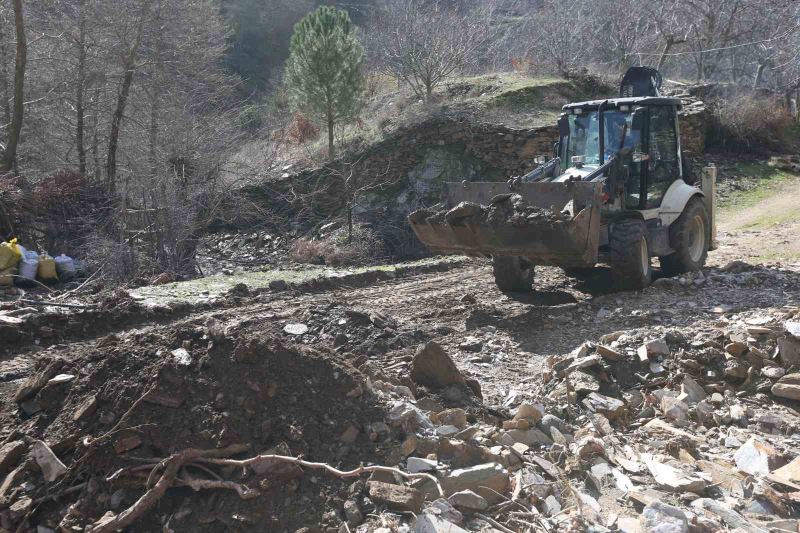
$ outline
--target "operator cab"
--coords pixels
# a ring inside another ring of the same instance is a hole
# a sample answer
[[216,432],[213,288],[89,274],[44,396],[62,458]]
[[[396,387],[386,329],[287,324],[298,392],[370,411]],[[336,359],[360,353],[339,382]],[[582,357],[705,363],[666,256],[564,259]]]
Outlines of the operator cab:
[[582,102],[565,105],[559,120],[560,140],[556,148],[561,163],[560,176],[552,180],[556,182],[574,180],[606,181],[607,197],[612,203],[619,199],[622,209],[645,210],[659,207],[664,194],[674,181],[683,177],[679,138],[678,111],[682,105],[680,99],[660,96],[644,96]]

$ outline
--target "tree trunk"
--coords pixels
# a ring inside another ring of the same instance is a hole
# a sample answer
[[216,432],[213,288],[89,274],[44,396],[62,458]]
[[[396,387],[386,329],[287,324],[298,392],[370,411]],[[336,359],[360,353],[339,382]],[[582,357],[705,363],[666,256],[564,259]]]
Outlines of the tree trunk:
[[757,89],[761,83],[763,76],[763,74],[768,64],[764,61],[759,61],[756,73],[755,74],[753,82],[753,87],[752,85],[753,90]]
[[11,119],[11,112],[10,101],[11,101],[9,85],[9,75],[7,66],[8,60],[8,55],[7,38],[5,34],[0,31],[0,63],[0,76],[2,76],[3,105],[4,129],[10,125]]
[[333,110],[329,104],[327,112],[327,120],[328,136],[329,160],[333,160],[335,156],[334,141],[334,125]]
[[99,86],[95,88],[93,101],[95,108],[95,110],[92,116],[93,137],[92,142],[92,155],[94,167],[93,170],[95,180],[99,181],[101,177],[101,168],[99,152],[99,139],[98,135],[99,123],[99,110],[100,90]]
[[13,110],[6,149],[0,162],[0,171],[9,172],[16,166],[16,156],[24,115],[24,82],[27,54],[27,44],[25,34],[22,0],[14,0],[14,6],[16,41],[16,51],[14,85],[14,97]]
[[668,36],[659,58],[656,68],[656,70],[661,71],[666,61],[669,52],[674,42],[672,36]]
[[158,117],[160,110],[160,94],[162,50],[163,44],[163,31],[161,27],[161,13],[162,5],[161,0],[156,3],[155,25],[157,32],[153,65],[151,95],[151,110],[149,136],[149,154],[150,174],[153,181],[157,177],[158,171],[157,153],[158,133]]
[[85,115],[84,104],[85,82],[86,50],[85,42],[86,22],[86,9],[85,0],[80,0],[79,5],[79,32],[77,44],[78,50],[78,75],[76,95],[76,143],[78,155],[79,167],[79,171],[82,175],[86,175],[86,153],[84,141],[84,133]]
[[111,129],[109,138],[106,171],[107,188],[111,191],[115,190],[116,183],[117,162],[116,158],[121,124],[123,119],[126,105],[136,69],[136,61],[139,47],[141,42],[145,21],[149,12],[152,0],[144,0],[142,8],[142,12],[134,40],[127,54],[123,60],[124,74],[122,83],[118,96],[117,103],[112,120]]

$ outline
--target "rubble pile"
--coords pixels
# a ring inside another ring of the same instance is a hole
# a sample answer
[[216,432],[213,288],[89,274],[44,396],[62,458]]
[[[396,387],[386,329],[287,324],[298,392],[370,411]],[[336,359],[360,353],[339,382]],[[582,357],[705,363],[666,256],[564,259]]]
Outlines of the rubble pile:
[[[455,334],[440,328],[414,330],[402,319],[332,300],[279,316],[217,314],[189,320],[172,329],[133,330],[122,337],[110,336],[85,349],[55,345],[43,351],[35,372],[0,389],[2,427],[14,428],[0,443],[0,528],[11,531],[108,531],[165,483],[170,487],[125,529],[131,531],[207,531],[380,532],[539,531],[712,532],[724,530],[786,532],[800,529],[800,414],[792,408],[800,398],[800,309],[788,308],[709,309],[710,322],[642,323],[582,343],[570,353],[549,358],[528,389],[496,406],[485,404],[480,387],[433,338]],[[448,345],[489,366],[485,351],[495,345],[491,325]],[[754,283],[759,272],[731,267],[722,274],[679,278],[674,284]],[[561,320],[550,327],[569,327]]]
[[267,231],[253,231],[249,232],[225,233],[213,233],[202,239],[198,247],[197,262],[204,275],[223,273],[229,274],[241,270],[251,270],[262,266],[283,264],[288,262],[288,254],[291,244],[291,240],[283,236]]
[[448,210],[435,211],[428,209],[420,209],[409,215],[409,220],[413,223],[421,223],[425,222],[432,225],[450,224],[455,225],[466,225],[471,224],[495,226],[503,225],[522,226],[534,226],[538,224],[551,224],[571,220],[572,216],[569,211],[561,211],[553,205],[549,210],[527,204],[520,194],[510,193],[498,195],[491,199],[487,207],[473,202],[462,202]]

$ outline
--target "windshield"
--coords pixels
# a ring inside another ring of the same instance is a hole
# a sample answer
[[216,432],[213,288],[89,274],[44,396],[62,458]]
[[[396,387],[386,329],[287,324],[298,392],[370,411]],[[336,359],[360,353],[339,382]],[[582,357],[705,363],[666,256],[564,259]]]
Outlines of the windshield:
[[601,162],[599,135],[600,126],[598,111],[590,111],[578,115],[572,114],[568,115],[569,131],[569,137],[566,141],[565,167],[572,166],[571,161],[572,156],[584,156],[584,165],[593,165],[597,166],[606,161],[623,148],[633,148],[638,144],[639,132],[631,129],[632,114],[628,112],[623,112],[612,110],[603,112],[604,126],[604,142],[603,157]]

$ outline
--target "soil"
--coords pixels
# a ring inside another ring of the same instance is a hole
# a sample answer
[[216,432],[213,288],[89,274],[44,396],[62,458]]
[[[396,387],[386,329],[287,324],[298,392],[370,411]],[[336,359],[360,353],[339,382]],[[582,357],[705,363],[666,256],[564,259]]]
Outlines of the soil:
[[[83,528],[109,511],[119,512],[140,498],[149,468],[136,469],[186,448],[209,448],[248,443],[252,455],[272,451],[348,468],[364,464],[399,464],[403,428],[383,425],[393,407],[382,394],[371,392],[369,384],[380,382],[407,387],[417,398],[466,409],[471,420],[495,426],[514,407],[552,395],[555,384],[541,378],[552,362],[588,342],[624,330],[629,345],[664,335],[682,349],[722,328],[764,315],[779,316],[800,305],[800,264],[793,253],[798,221],[753,228],[747,220],[793,209],[794,203],[774,197],[749,208],[746,220],[738,213],[723,213],[719,222],[721,246],[702,273],[659,279],[643,292],[615,291],[609,270],[601,268],[578,280],[555,268],[537,268],[533,294],[503,294],[494,287],[489,261],[471,260],[445,270],[412,272],[404,277],[377,277],[361,286],[324,285],[308,290],[251,294],[246,290],[227,293],[221,306],[185,304],[179,313],[165,313],[142,320],[141,305],[123,295],[105,296],[92,319],[103,323],[96,327],[66,312],[60,322],[47,314],[36,326],[71,331],[61,342],[22,342],[7,350],[0,362],[0,441],[43,439],[71,470],[57,482],[46,487],[36,466],[28,467],[7,496],[11,502],[28,493],[34,500],[86,482],[79,490],[38,506],[28,522],[56,529],[70,505],[68,525]],[[243,500],[230,490],[193,491],[185,487],[173,488],[130,531],[298,531],[338,531],[344,519],[343,503],[363,491],[363,481],[346,480],[285,465],[265,472],[220,467],[208,472],[190,466],[183,475],[220,476],[259,491],[255,500]],[[469,395],[442,397],[412,383],[409,370],[416,349],[431,339],[440,344],[467,378],[479,381],[483,402]],[[75,377],[63,384],[46,386],[32,402],[21,407],[13,398],[21,383],[56,359],[65,361],[57,372]],[[602,388],[610,395],[638,383],[642,368],[620,364],[608,366],[617,389]],[[84,441],[105,435],[152,385],[157,388],[123,420],[125,430],[87,448]],[[94,396],[99,404],[94,414],[75,422],[75,412]],[[609,512],[623,512],[611,490],[599,499]],[[380,514],[383,508],[361,498],[362,512]],[[786,196],[800,192],[800,181],[787,185]],[[352,425],[357,432],[354,442],[342,436]],[[709,367],[721,372],[728,368],[718,362]],[[769,257],[761,265],[746,258]]]

